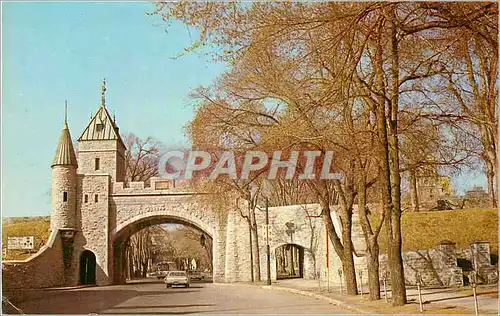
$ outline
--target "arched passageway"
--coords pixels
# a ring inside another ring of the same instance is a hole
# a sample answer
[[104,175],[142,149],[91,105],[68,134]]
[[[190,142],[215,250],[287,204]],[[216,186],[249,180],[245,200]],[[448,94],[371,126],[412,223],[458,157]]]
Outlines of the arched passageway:
[[81,253],[80,259],[80,274],[79,283],[82,285],[96,284],[96,256],[92,251],[86,250]]
[[304,270],[304,247],[294,244],[285,244],[280,246],[275,249],[276,265],[276,279],[299,278],[303,278]]
[[162,263],[168,262],[170,267],[166,270],[189,269],[193,269],[191,264],[193,258],[189,258],[189,264],[184,264],[187,258],[179,258],[159,256],[157,252],[161,252],[162,243],[152,245],[150,256],[143,264],[147,265],[148,274],[145,273],[145,266],[140,267],[142,272],[138,274],[136,264],[131,255],[131,237],[142,230],[155,227],[158,229],[160,224],[173,224],[180,225],[196,230],[203,238],[198,239],[201,246],[205,248],[206,244],[207,255],[210,265],[207,271],[213,273],[213,251],[212,234],[206,231],[190,221],[177,217],[162,215],[164,216],[150,216],[142,218],[125,226],[116,233],[113,244],[113,264],[114,268],[113,283],[118,284],[126,283],[126,279],[139,278],[148,276],[157,277],[156,273],[159,272],[160,266],[166,266]]

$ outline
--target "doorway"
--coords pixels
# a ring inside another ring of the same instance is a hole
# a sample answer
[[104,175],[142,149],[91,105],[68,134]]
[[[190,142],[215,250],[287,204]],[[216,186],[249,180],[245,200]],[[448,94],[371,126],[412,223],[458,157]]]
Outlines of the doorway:
[[95,255],[92,251],[86,250],[81,254],[80,261],[80,285],[96,284],[96,259]]

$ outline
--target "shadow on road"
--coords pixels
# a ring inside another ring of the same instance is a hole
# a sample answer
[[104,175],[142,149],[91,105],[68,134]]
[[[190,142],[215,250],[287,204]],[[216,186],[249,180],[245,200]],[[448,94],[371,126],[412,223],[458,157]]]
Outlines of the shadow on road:
[[24,301],[17,306],[27,314],[48,314],[52,313],[63,314],[80,314],[99,313],[99,311],[109,309],[127,300],[137,296],[137,291],[133,290],[88,290],[76,292],[59,292],[49,296],[34,300]]

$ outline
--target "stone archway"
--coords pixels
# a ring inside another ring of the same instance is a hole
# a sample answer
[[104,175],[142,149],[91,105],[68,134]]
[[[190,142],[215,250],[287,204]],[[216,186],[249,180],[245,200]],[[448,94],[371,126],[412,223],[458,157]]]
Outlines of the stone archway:
[[296,244],[284,244],[280,246],[275,248],[275,271],[276,279],[300,278],[304,278],[304,247]]
[[[113,273],[113,283],[118,284],[122,284],[126,282],[126,278],[131,274],[127,269],[131,264],[130,260],[127,256],[126,244],[130,237],[145,228],[163,224],[179,224],[193,228],[199,231],[207,238],[212,239],[212,245],[213,245],[213,239],[214,231],[209,225],[200,225],[188,219],[172,215],[167,215],[163,212],[155,212],[133,217],[129,220],[112,231],[112,239],[113,255],[112,259]],[[213,268],[215,259],[214,252],[215,250],[213,246],[212,246],[211,264],[213,273],[215,272]]]
[[97,269],[96,261],[96,257],[93,252],[89,250],[84,250],[80,256],[80,263],[79,267],[80,275],[79,283],[82,285],[96,284],[96,267]]

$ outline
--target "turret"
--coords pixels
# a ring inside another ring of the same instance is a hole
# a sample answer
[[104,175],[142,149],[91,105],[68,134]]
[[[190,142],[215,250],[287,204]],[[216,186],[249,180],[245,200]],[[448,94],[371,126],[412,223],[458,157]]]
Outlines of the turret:
[[75,225],[77,192],[77,162],[67,122],[67,103],[66,105],[65,122],[61,134],[54,158],[51,166],[52,170],[52,203],[51,226],[51,231],[56,229],[71,230],[75,230]]

